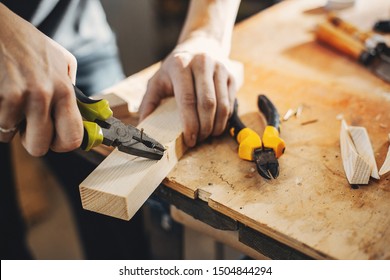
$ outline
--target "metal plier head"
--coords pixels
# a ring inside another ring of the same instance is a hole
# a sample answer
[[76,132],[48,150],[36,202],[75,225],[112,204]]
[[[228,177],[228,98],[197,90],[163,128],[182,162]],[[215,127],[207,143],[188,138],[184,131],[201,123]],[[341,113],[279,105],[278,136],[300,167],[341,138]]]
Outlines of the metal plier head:
[[112,112],[109,106],[108,101],[104,99],[98,100],[91,99],[83,94],[80,89],[74,86],[79,109],[85,121],[83,121],[84,127],[84,134],[83,141],[81,148],[88,151],[92,148],[102,144],[109,146],[117,147],[120,151],[137,156],[157,160],[161,159],[165,150],[164,146],[154,139],[150,137],[141,130],[131,125],[127,125],[118,119],[112,116]]

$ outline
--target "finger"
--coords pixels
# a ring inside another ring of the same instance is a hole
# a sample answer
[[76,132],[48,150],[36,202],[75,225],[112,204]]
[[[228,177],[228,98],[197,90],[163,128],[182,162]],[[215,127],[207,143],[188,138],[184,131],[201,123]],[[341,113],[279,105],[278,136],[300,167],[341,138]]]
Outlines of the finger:
[[54,138],[50,147],[53,151],[60,152],[65,152],[73,150],[81,146],[83,135],[83,127],[81,114],[78,109],[73,87],[70,82],[59,85],[56,90],[53,100],[53,120],[55,129],[54,134]]
[[47,153],[53,136],[53,127],[51,117],[50,115],[51,101],[53,93],[52,89],[48,89],[41,86],[37,86],[31,89],[26,100],[25,112],[26,120],[26,126],[25,131],[21,135],[22,144],[29,153],[34,156],[41,156]]
[[11,90],[4,90],[6,91],[3,98],[0,101],[0,142],[10,142],[13,138],[17,131],[18,125],[22,119],[23,113],[22,113],[24,101],[23,100],[23,94],[21,90],[15,88]]
[[216,92],[217,105],[214,124],[214,128],[212,134],[214,136],[222,134],[226,127],[227,122],[230,114],[231,104],[228,89],[228,74],[226,69],[223,65],[217,64],[214,76],[215,94]]
[[166,98],[168,96],[173,94],[172,88],[171,84],[169,87],[168,77],[158,72],[158,73],[149,80],[146,92],[144,96],[139,109],[140,117],[140,122],[144,119],[154,111],[159,105],[162,99]]
[[194,89],[194,84],[192,74],[189,68],[187,67],[183,69],[175,68],[172,73],[172,81],[173,89],[178,107],[179,112],[183,125],[183,132],[185,144],[190,147],[195,146],[197,141],[199,129],[199,122],[196,107],[197,102]]
[[197,101],[197,109],[199,120],[200,125],[199,134],[199,140],[203,140],[209,136],[212,132],[214,124],[216,108],[216,99],[214,82],[213,80],[214,66],[208,59],[206,55],[197,55],[194,59],[191,65],[194,77]]
[[228,82],[227,81],[228,89],[228,95],[230,107],[230,109],[228,119],[231,116],[234,110],[234,104],[236,96],[237,90],[237,85],[236,81],[233,76],[229,75]]

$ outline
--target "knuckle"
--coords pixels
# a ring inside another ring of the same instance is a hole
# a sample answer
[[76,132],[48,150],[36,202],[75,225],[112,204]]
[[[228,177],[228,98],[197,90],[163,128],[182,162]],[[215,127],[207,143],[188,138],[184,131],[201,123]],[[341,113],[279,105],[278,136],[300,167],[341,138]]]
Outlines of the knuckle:
[[181,98],[182,101],[180,102],[186,107],[192,107],[196,105],[197,101],[196,102],[196,97],[190,92],[183,94]]
[[224,103],[220,103],[218,107],[218,116],[219,114],[220,118],[224,118],[223,119],[228,117],[230,113],[230,107],[228,103],[226,102],[222,102]]
[[201,105],[201,107],[205,110],[212,110],[216,108],[216,99],[212,97],[205,97],[207,98],[203,98],[200,105]]
[[200,69],[205,69],[208,63],[209,59],[208,55],[204,53],[201,53],[194,56],[193,61],[194,66]]
[[29,94],[29,98],[31,101],[32,102],[42,104],[49,104],[53,94],[52,90],[48,87],[41,85],[37,85],[30,87]]
[[55,95],[56,99],[66,99],[70,98],[74,95],[73,90],[73,88],[70,83],[61,83],[57,85],[55,91]]
[[173,67],[176,67],[180,69],[184,68],[186,64],[185,58],[182,56],[178,54],[176,55],[174,55],[171,62]]
[[12,90],[7,94],[7,98],[8,99],[4,100],[7,104],[7,106],[9,106],[12,108],[19,107],[23,104],[24,100],[24,96],[21,90]]

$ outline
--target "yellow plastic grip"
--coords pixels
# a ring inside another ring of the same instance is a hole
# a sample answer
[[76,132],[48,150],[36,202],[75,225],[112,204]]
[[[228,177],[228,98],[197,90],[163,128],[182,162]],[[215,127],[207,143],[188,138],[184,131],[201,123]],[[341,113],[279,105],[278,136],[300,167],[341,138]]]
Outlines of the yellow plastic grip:
[[90,121],[101,120],[103,121],[107,119],[113,115],[113,113],[109,106],[109,104],[107,100],[103,99],[100,100],[93,103],[85,103],[77,99],[77,103],[82,116],[87,120]]
[[277,129],[275,127],[271,126],[266,126],[263,136],[263,139],[262,139],[264,147],[271,148],[275,151],[276,158],[279,158],[284,152],[285,148],[285,144],[284,140],[279,137],[279,133]]
[[253,159],[254,150],[262,147],[262,142],[260,137],[256,132],[249,128],[244,128],[238,133],[237,138],[237,142],[239,143],[238,152],[240,158],[243,159],[247,160],[252,161]]
[[88,151],[92,148],[97,146],[101,144],[103,141],[103,133],[101,127],[97,124],[93,122],[85,121],[83,121],[84,129],[84,134],[83,141],[81,147],[83,150]]

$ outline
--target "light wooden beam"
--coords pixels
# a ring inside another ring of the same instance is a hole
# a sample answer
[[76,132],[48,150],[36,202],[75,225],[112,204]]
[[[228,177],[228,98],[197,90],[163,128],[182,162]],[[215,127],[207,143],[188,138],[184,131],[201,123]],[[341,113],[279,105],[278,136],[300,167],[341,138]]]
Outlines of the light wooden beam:
[[151,115],[138,125],[138,128],[143,128],[146,134],[163,144],[166,148],[165,154],[161,160],[157,161],[138,157],[126,154],[115,149],[80,185],[80,191],[83,208],[92,211],[129,221],[176,164],[178,160],[183,154],[185,150],[182,137],[182,128],[176,105],[174,98],[170,98],[157,108]]

